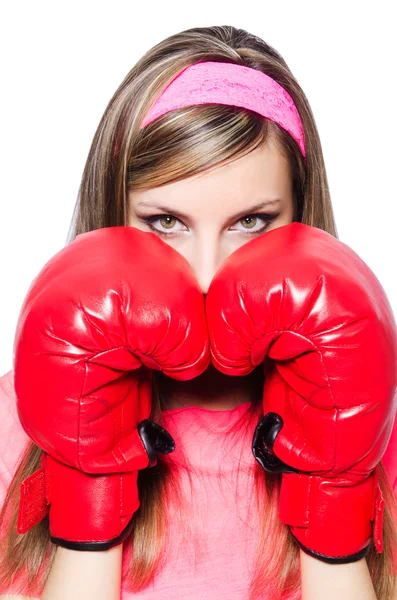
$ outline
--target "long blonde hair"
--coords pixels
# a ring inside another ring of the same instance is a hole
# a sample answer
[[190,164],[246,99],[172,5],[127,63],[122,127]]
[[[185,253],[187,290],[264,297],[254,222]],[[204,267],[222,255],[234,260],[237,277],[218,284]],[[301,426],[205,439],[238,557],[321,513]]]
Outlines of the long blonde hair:
[[[95,133],[84,170],[67,242],[71,242],[79,234],[100,228],[128,224],[127,191],[155,187],[175,182],[250,152],[272,136],[289,162],[293,181],[294,203],[294,219],[322,229],[337,237],[321,144],[313,115],[306,97],[281,55],[261,39],[243,30],[229,25],[191,29],[172,35],[148,51],[129,72],[111,99]],[[228,106],[210,105],[187,107],[168,113],[142,130],[139,125],[163,86],[185,67],[202,60],[228,61],[263,71],[281,84],[294,99],[304,127],[307,155],[305,165],[296,142],[282,129],[274,123],[246,110]],[[3,531],[2,552],[0,559],[0,582],[7,587],[13,580],[17,593],[41,593],[52,564],[56,547],[49,541],[48,516],[23,536],[16,533],[20,483],[39,467],[41,449],[29,441],[8,490],[0,516],[0,527]],[[258,533],[257,559],[255,573],[250,584],[250,600],[260,599],[270,592],[272,598],[300,597],[299,549],[285,526],[277,517],[280,475],[267,473],[256,464],[255,477],[256,508],[261,516],[262,528]],[[134,516],[134,530],[124,547],[132,553],[126,577],[128,590],[135,591],[146,587],[160,567],[160,556],[167,533],[167,501],[171,487],[178,484],[178,472],[160,458],[156,467],[139,472],[138,482],[141,506]],[[379,555],[372,544],[366,558],[378,600],[393,600],[395,592],[395,568],[397,552],[397,504],[390,481],[381,462],[380,482],[385,501],[384,526],[384,551]],[[261,415],[261,397],[259,392],[258,397],[244,417],[244,422],[238,422],[228,433],[241,436],[245,424],[246,442],[251,443],[253,425]],[[153,379],[153,404],[151,418],[162,424],[161,412],[165,407],[156,372]]]

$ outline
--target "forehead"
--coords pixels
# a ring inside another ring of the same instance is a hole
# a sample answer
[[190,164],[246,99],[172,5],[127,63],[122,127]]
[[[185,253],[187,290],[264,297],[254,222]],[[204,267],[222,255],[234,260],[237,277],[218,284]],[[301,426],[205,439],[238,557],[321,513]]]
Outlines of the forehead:
[[135,191],[130,191],[130,198],[135,208],[142,209],[147,205],[168,205],[176,210],[180,209],[193,215],[196,210],[224,210],[224,212],[232,212],[266,199],[284,198],[291,194],[291,181],[289,165],[285,157],[274,143],[267,142],[254,150],[239,158],[222,163],[213,168],[187,178],[180,181],[147,190]]

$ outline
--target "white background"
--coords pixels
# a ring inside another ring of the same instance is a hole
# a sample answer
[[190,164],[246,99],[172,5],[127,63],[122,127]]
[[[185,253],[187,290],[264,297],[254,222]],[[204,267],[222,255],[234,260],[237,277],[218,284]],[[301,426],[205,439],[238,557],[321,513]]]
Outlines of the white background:
[[393,2],[335,1],[331,2],[291,1],[184,2],[92,1],[47,2],[14,0],[1,5],[0,20],[1,92],[0,96],[1,142],[0,261],[0,375],[11,369],[13,339],[19,311],[31,281],[49,258],[65,245],[83,168],[94,133],[110,98],[129,70],[146,51],[165,37],[191,27],[230,25],[248,30],[265,40],[282,54],[309,99],[321,137],[339,236],[341,240],[351,246],[373,270],[386,290],[395,314],[397,309],[396,260],[396,149],[397,129],[395,84],[397,51]]

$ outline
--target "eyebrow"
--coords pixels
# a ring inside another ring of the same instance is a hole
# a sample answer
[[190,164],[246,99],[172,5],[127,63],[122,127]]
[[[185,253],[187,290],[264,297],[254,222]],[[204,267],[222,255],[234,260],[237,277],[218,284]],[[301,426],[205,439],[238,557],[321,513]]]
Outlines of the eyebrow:
[[[275,199],[267,199],[260,201],[253,205],[239,212],[231,217],[237,220],[242,217],[249,214],[268,206],[279,204],[281,201],[281,199],[277,198]],[[163,212],[167,214],[171,214],[176,216],[182,219],[189,219],[188,215],[176,210],[166,206],[157,204],[154,202],[146,202],[142,201],[137,203],[136,207],[140,206],[143,208],[154,208]]]

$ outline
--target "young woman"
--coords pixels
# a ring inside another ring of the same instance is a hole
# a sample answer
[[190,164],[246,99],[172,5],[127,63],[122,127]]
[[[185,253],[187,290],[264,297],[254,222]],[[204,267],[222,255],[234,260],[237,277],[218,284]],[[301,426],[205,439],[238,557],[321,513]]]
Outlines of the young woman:
[[241,29],[226,26],[190,29],[165,40],[148,52],[131,70],[111,100],[100,123],[89,154],[67,246],[50,260],[32,284],[19,317],[14,349],[14,369],[0,378],[2,485],[0,592],[47,599],[186,598],[274,599],[396,599],[397,549],[397,427],[393,427],[396,408],[396,332],[392,311],[379,282],[357,255],[337,238],[320,141],[307,99],[281,56],[265,42]]

